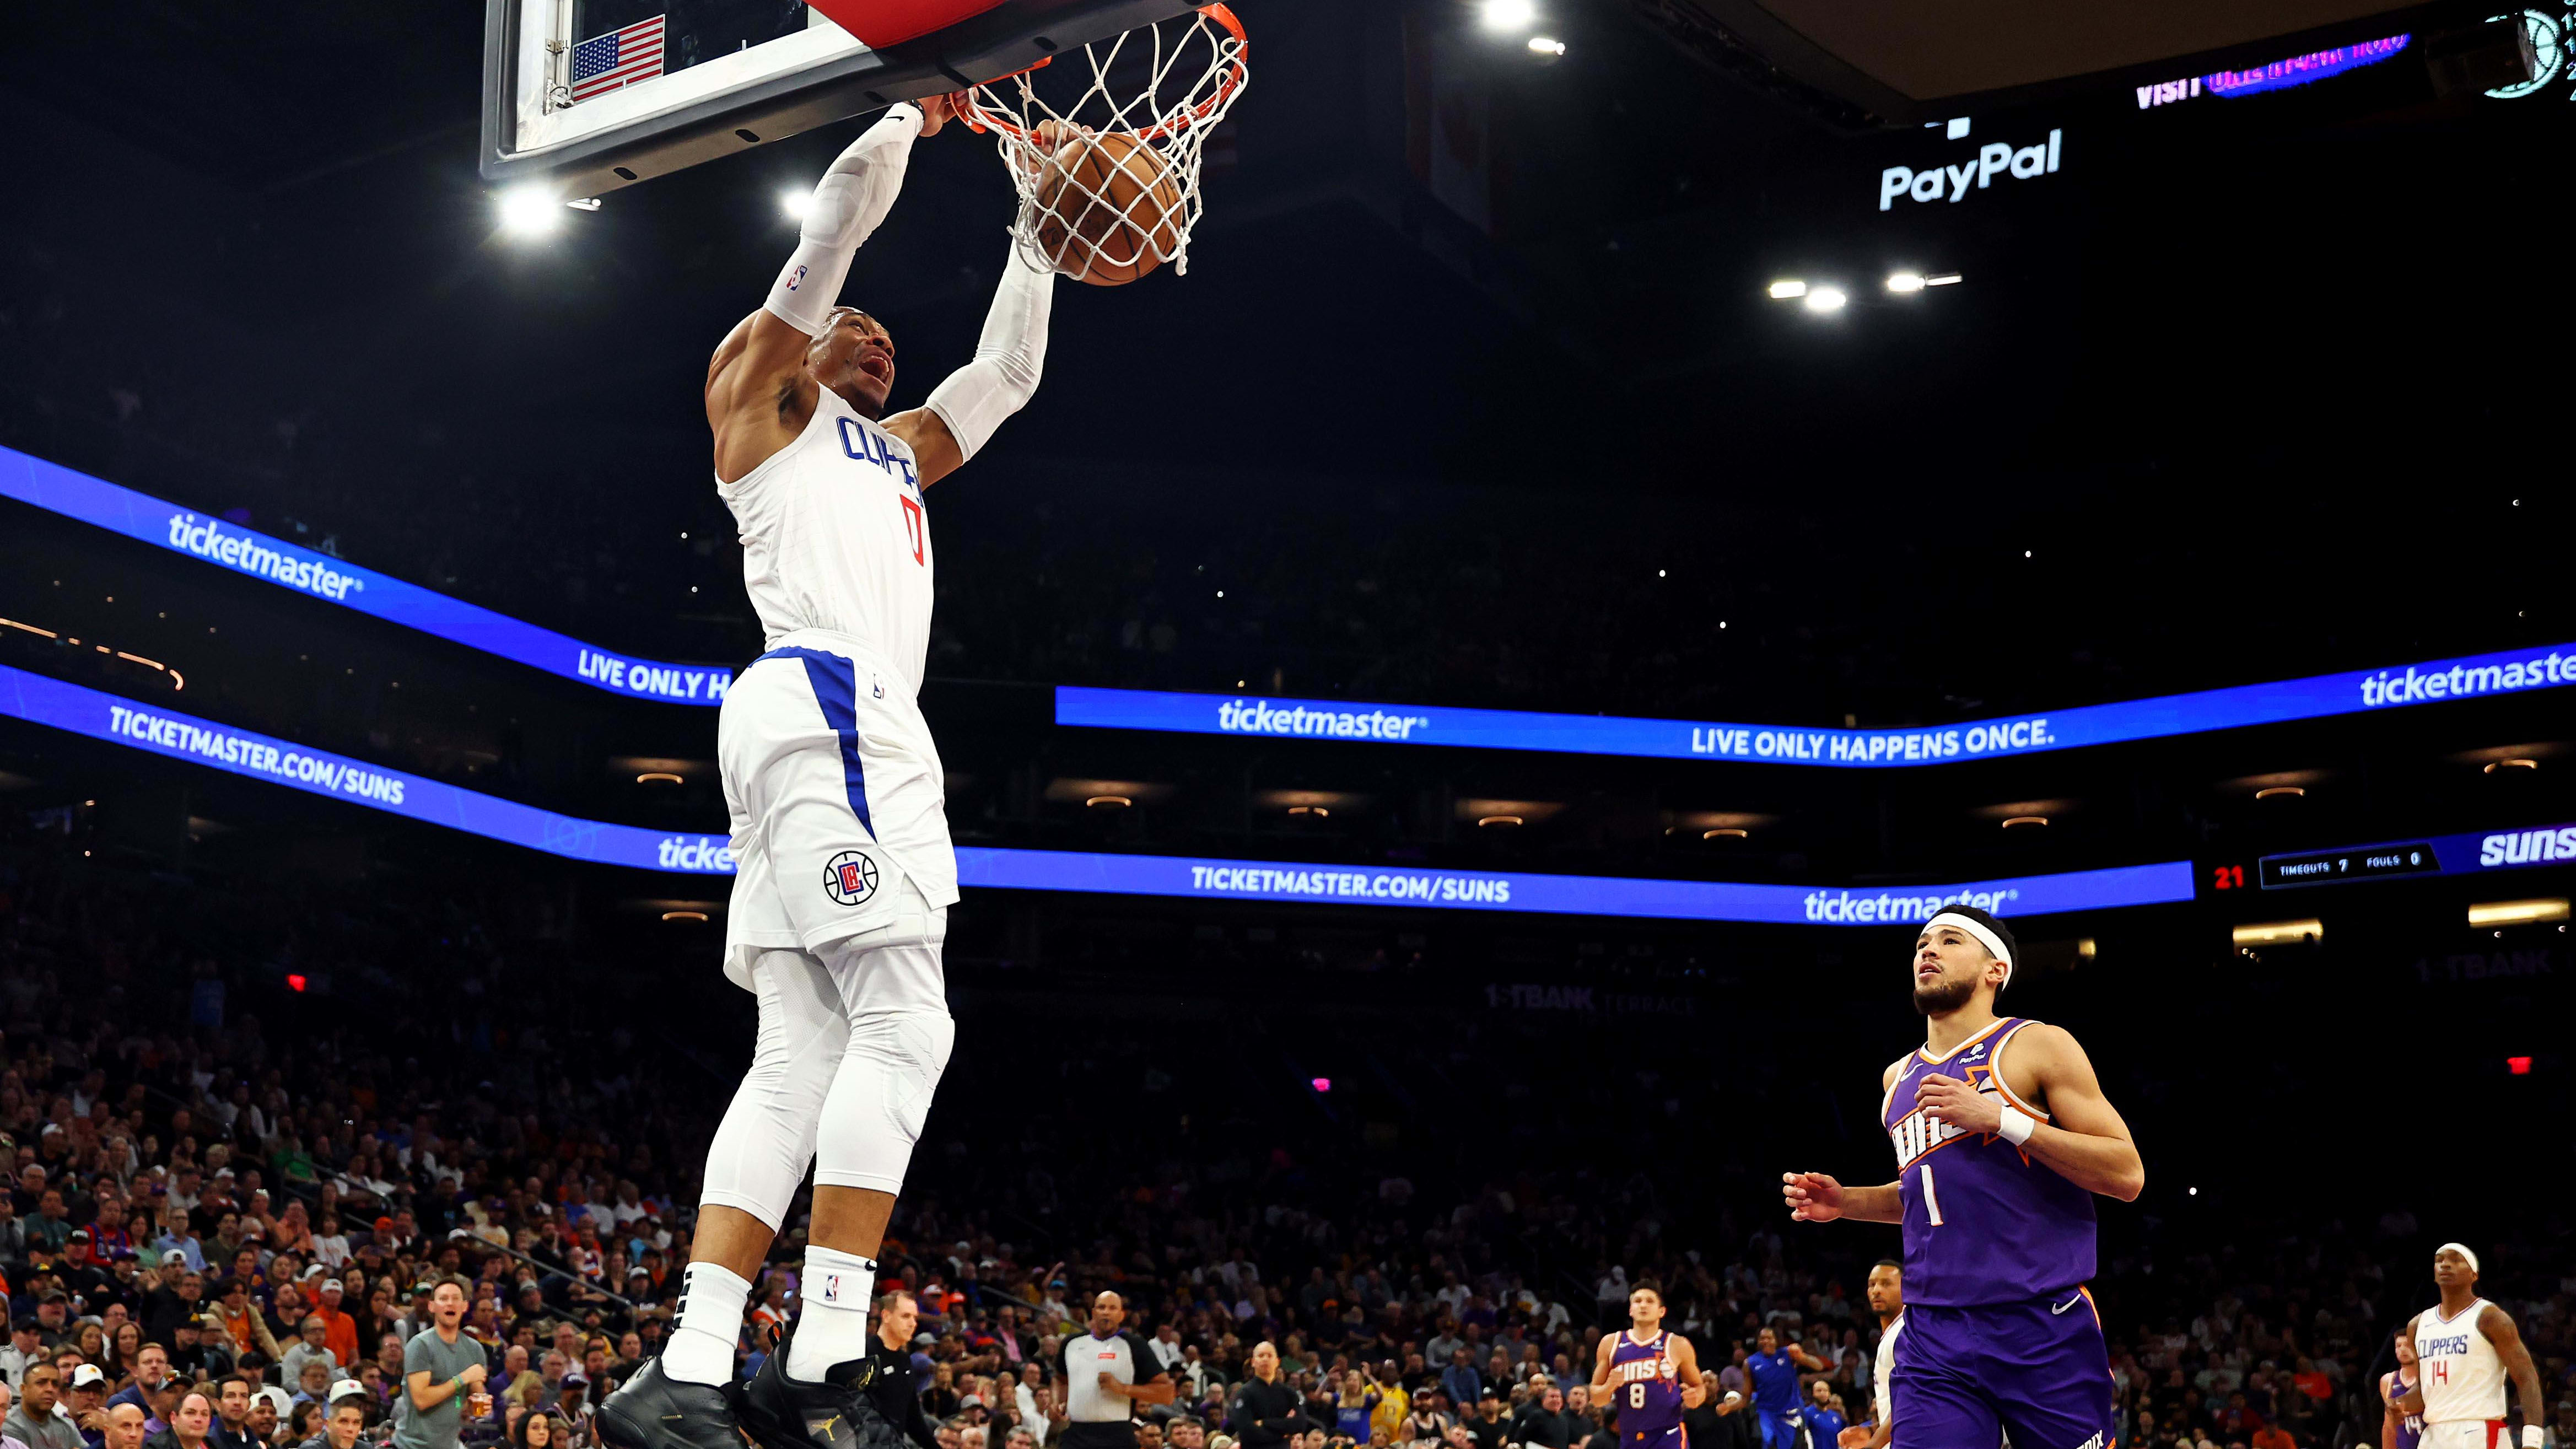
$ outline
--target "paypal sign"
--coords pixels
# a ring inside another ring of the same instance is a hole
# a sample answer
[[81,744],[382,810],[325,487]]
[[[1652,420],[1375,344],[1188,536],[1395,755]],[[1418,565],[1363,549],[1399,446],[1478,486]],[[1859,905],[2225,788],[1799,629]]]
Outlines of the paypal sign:
[[625,656],[214,517],[210,517],[0,446],[0,494],[292,590],[627,697],[719,706],[735,672],[730,667],[677,664]]

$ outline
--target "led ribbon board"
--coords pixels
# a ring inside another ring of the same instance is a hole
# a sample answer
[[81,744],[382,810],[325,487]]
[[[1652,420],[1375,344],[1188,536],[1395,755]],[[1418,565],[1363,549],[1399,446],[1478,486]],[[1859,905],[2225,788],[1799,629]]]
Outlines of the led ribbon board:
[[0,446],[0,494],[318,599],[628,697],[718,706],[735,672],[729,667],[679,664],[632,657],[592,646],[551,630],[155,498]]
[[1711,759],[1844,768],[1903,767],[2028,754],[2333,716],[2426,702],[2509,694],[2576,684],[2576,643],[2063,710],[1956,725],[1886,730],[1827,729],[1224,695],[1170,693],[1060,686],[1055,691],[1056,724],[1102,728],[1684,759]]
[[2266,856],[2259,859],[2260,885],[2265,889],[2282,889],[2411,876],[2454,874],[2576,863],[2576,824],[2508,830],[2470,832],[2437,837]]
[[[1867,890],[1449,870],[1313,866],[1288,863],[980,848],[957,850],[960,883],[975,887],[1198,898],[1420,907],[1694,920],[1839,925],[1901,924],[1926,919],[1943,905],[1963,901],[2006,915],[2029,915],[2187,901],[2193,897],[2193,868],[2178,862],[1963,884]],[[735,868],[726,836],[668,833],[572,817],[321,751],[0,665],[0,714],[571,859],[669,872],[724,876]]]

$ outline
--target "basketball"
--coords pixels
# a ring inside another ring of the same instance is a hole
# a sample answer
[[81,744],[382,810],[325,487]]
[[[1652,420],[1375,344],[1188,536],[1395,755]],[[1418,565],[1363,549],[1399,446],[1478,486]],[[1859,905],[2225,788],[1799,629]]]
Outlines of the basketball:
[[1163,156],[1131,135],[1077,135],[1056,148],[1043,164],[1035,192],[1038,245],[1057,271],[1097,287],[1123,285],[1152,271],[1177,250],[1186,213],[1182,192]]

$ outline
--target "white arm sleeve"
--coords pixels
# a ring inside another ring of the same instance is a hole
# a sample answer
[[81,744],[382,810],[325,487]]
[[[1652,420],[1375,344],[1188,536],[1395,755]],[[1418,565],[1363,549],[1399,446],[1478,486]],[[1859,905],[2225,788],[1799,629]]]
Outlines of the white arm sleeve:
[[1030,265],[1013,246],[972,361],[949,376],[931,392],[925,406],[945,423],[965,459],[972,459],[1003,421],[1026,404],[1040,381],[1047,344],[1054,273]]
[[923,124],[920,110],[908,104],[897,104],[857,139],[831,165],[817,185],[803,219],[799,245],[773,285],[765,309],[810,337],[821,334],[847,276],[855,251],[883,221],[901,187],[911,147]]

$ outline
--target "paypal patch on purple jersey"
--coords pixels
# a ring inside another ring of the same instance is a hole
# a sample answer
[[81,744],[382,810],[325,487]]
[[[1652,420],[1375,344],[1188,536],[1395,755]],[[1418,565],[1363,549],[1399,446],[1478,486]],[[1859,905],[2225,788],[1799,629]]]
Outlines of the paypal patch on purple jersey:
[[2021,1302],[2070,1291],[2093,1276],[2096,1266],[2096,1223],[2091,1194],[1996,1134],[1966,1132],[1926,1117],[1914,1100],[1922,1080],[1937,1073],[1964,1081],[1981,1092],[1996,1093],[2042,1122],[2047,1116],[2002,1089],[1994,1064],[2027,1021],[2006,1017],[1936,1061],[1919,1051],[1907,1057],[1883,1106],[1883,1123],[1895,1147],[1903,1209],[1904,1281],[1907,1306],[1957,1307]]

